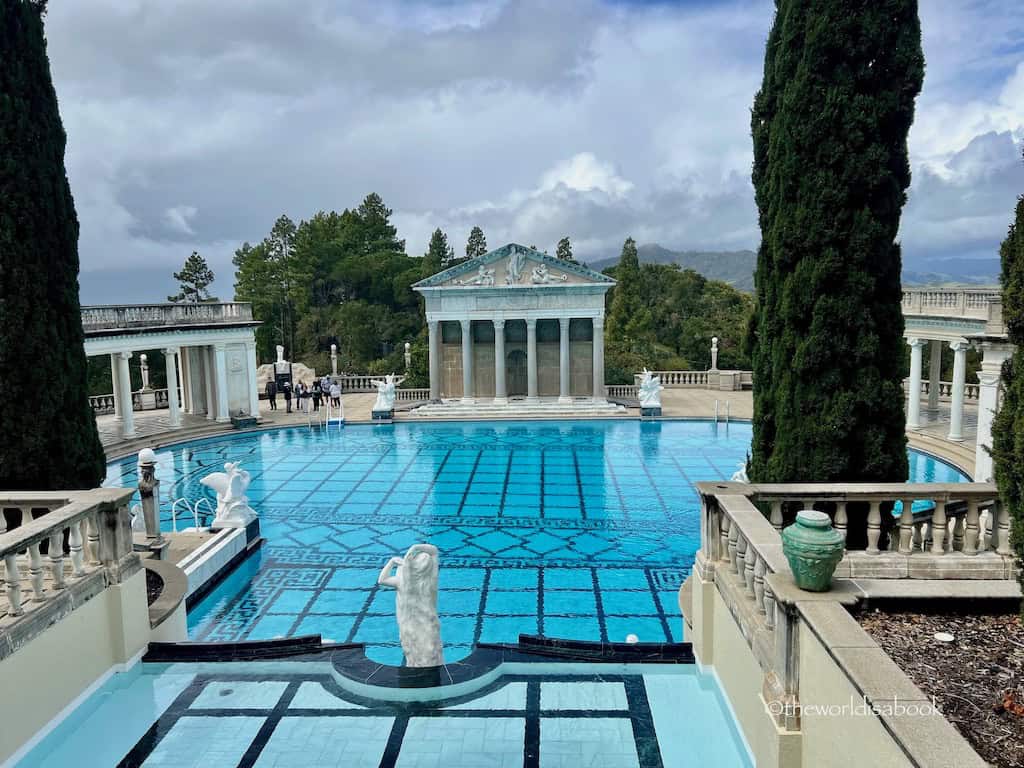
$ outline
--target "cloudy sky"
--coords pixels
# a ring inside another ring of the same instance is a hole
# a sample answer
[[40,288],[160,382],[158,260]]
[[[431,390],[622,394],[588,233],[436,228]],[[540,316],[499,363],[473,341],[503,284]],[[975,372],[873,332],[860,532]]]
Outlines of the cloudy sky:
[[[194,248],[209,257],[222,299],[232,296],[231,254],[244,241],[259,241],[282,212],[299,221],[320,210],[353,207],[371,190],[384,196],[410,254],[421,254],[434,227],[443,228],[460,251],[473,224],[481,225],[492,247],[511,240],[552,250],[561,235],[571,236],[579,257],[614,255],[626,236],[679,249],[753,249],[759,240],[750,183],[749,107],[758,84],[773,5],[763,0],[628,2],[605,0],[468,0],[343,2],[339,0],[62,0],[50,4],[47,27],[53,74],[69,139],[67,163],[80,220],[84,302],[161,299],[172,286],[169,275]],[[992,256],[1005,232],[1017,194],[1024,193],[1024,4],[1017,0],[920,0],[928,71],[910,141],[915,176],[901,234],[907,260]]]

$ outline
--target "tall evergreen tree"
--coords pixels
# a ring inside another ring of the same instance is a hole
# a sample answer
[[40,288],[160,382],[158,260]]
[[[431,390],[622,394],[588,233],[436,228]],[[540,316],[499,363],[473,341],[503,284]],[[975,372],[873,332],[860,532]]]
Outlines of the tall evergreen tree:
[[366,255],[382,253],[404,253],[406,241],[397,239],[397,229],[390,223],[390,217],[393,211],[386,207],[381,197],[376,193],[370,193],[358,208],[357,213],[361,220],[363,237],[362,251]]
[[901,309],[900,248],[895,240],[910,176],[906,142],[923,76],[924,65],[916,0],[776,0],[776,15],[767,45],[763,83],[751,111],[754,146],[753,178],[762,236],[756,273],[756,309],[753,321],[754,429],[750,474],[755,481],[905,481],[908,473],[902,383],[905,350]]
[[[1003,366],[1002,375],[1003,393],[1001,406],[995,416],[992,429],[992,451],[995,477],[1002,502],[1008,507],[1011,517],[1011,542],[1019,561],[1024,562],[1024,196],[1018,200],[1015,219],[1000,250],[1002,270],[1003,317],[1007,327],[1009,341],[1016,345],[1015,353]],[[1020,579],[1024,585],[1024,568]]]
[[469,235],[466,247],[466,257],[470,259],[483,255],[487,252],[487,246],[486,239],[482,230],[479,226],[474,226]]
[[[105,476],[105,457],[88,399],[86,363],[79,296],[78,222],[64,164],[65,136],[52,83],[43,27],[45,3],[40,0],[0,0],[0,389],[10,406],[0,410],[0,490],[82,489],[98,486]],[[46,406],[25,407],[39,401],[44,392]]]
[[169,302],[181,302],[196,303],[210,300],[209,286],[213,283],[215,276],[205,259],[197,251],[193,251],[184,264],[182,270],[173,274],[174,279],[178,281],[180,289],[178,294],[168,297]]
[[557,245],[556,252],[556,257],[561,260],[576,263],[573,254],[570,238],[567,236],[560,239]]
[[449,245],[447,235],[438,227],[432,234],[428,247],[428,251],[424,256],[424,274],[428,276],[450,266],[454,260],[454,249]]
[[643,352],[650,342],[653,332],[653,321],[649,305],[643,295],[643,281],[635,241],[630,236],[624,243],[618,264],[615,269],[615,285],[607,318],[607,336],[609,343],[634,352]]

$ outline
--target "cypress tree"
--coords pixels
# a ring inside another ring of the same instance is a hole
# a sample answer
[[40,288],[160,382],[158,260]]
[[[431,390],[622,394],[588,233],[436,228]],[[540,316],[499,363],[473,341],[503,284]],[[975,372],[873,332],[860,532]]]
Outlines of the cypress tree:
[[614,276],[616,283],[612,291],[612,295],[606,321],[608,339],[609,343],[622,349],[641,354],[647,352],[653,333],[653,322],[649,301],[643,297],[642,275],[635,241],[630,237],[624,242],[619,261],[615,268]]
[[78,285],[78,223],[64,164],[65,136],[52,83],[43,28],[45,2],[38,0],[0,0],[0,389],[7,404],[0,413],[0,490],[82,489],[98,486],[105,476],[105,457],[88,399],[86,361]]
[[896,237],[910,176],[906,141],[925,70],[916,0],[776,0],[776,15],[767,45],[763,82],[751,112],[754,153],[753,179],[762,237],[755,276],[756,306],[753,322],[754,430],[750,474],[758,482],[825,481],[906,481],[908,472],[901,377],[905,351],[901,305],[901,253]]
[[[992,428],[992,451],[995,477],[1002,502],[1008,508],[1011,518],[1011,542],[1019,561],[1024,561],[1024,196],[1018,200],[1015,219],[1000,250],[1002,270],[1003,315],[1010,341],[1016,345],[1016,352],[1003,364],[1002,377],[1003,392],[1001,408],[996,412]],[[1024,585],[1024,569],[1020,578]]]

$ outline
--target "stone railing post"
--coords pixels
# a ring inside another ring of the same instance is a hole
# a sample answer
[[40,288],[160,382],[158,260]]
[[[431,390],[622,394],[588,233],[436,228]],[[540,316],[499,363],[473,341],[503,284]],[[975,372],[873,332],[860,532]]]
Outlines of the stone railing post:
[[111,583],[120,583],[122,579],[122,559],[133,554],[133,545],[129,510],[127,504],[119,505],[110,503],[102,506],[97,514],[99,533],[99,559],[108,572],[108,577]]

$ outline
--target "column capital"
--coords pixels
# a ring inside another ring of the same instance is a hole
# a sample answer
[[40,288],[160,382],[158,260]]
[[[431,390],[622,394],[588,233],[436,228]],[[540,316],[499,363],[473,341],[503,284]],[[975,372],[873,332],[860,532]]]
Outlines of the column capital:
[[468,333],[471,327],[472,319],[460,319],[459,321],[463,331],[463,333]]
[[167,356],[172,356],[180,352],[180,347],[167,347],[163,349],[163,353]]
[[979,371],[977,374],[980,386],[993,387],[999,384],[1000,374],[998,371]]
[[915,337],[908,337],[906,340],[908,345],[913,348],[922,348],[928,340]]
[[595,330],[603,330],[604,324],[604,316],[600,316],[592,318],[592,325]]
[[432,319],[428,318],[427,321],[428,329],[437,330],[441,321],[436,319]]
[[568,330],[571,318],[567,316],[565,317],[560,317],[558,318],[560,325],[563,330]]
[[222,352],[226,351],[227,342],[216,342],[211,344],[212,348],[217,352]]
[[536,330],[537,320],[538,319],[532,318],[525,319],[526,326],[528,330]]
[[492,322],[496,330],[503,330],[505,326],[505,319],[492,319]]
[[122,351],[115,353],[119,358],[123,360],[129,360],[134,354],[130,351]]
[[949,346],[952,351],[958,353],[967,351],[971,345],[966,339],[959,339],[949,342]]

